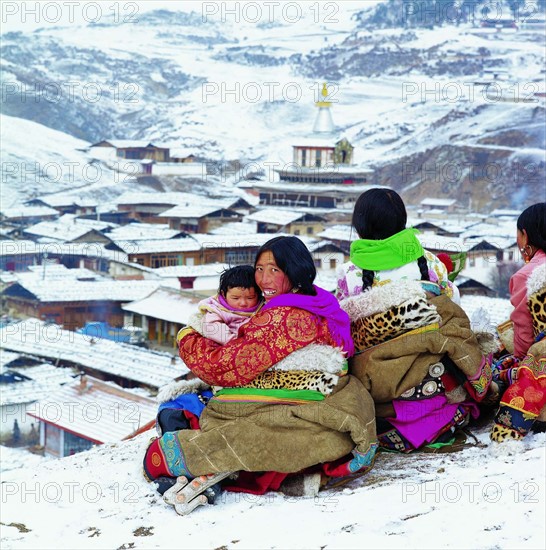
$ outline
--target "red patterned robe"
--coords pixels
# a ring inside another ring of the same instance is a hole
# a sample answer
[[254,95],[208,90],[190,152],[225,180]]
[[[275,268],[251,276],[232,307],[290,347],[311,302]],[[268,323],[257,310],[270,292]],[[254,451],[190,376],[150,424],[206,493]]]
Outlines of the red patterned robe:
[[179,350],[180,356],[193,373],[208,384],[229,387],[243,386],[295,351],[312,343],[336,346],[330,334],[326,320],[304,310],[290,307],[277,307],[258,313],[245,325],[240,330],[238,338],[222,346],[208,339],[191,329],[182,332],[179,337]]

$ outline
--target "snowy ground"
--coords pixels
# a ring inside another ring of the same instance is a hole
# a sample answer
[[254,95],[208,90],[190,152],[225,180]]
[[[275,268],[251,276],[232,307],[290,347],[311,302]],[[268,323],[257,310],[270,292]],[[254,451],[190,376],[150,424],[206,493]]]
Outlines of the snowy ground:
[[141,475],[141,459],[151,431],[132,441],[104,446],[60,460],[37,460],[24,451],[1,448],[2,462],[10,465],[2,473],[2,498],[1,547],[6,549],[55,548],[127,549],[132,548],[195,548],[226,549],[273,548],[511,548],[545,548],[545,434],[531,435],[523,441],[501,445],[489,443],[488,427],[473,428],[480,444],[452,454],[419,454],[408,456],[380,453],[372,472],[341,489],[326,491],[314,499],[287,498],[278,492],[260,496],[225,493],[219,505],[198,509],[188,517],[181,517],[159,497]]

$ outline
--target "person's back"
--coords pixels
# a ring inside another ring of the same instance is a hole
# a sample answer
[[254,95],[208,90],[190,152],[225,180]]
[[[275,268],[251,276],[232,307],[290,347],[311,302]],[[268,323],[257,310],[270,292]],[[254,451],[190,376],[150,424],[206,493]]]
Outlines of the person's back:
[[407,216],[405,206],[398,194],[391,190],[379,189],[370,189],[360,196],[355,206],[352,223],[360,238],[351,243],[351,260],[338,269],[336,295],[339,300],[358,295],[371,286],[384,284],[389,281],[412,280],[420,281],[425,290],[432,295],[445,294],[451,298],[458,298],[458,291],[449,279],[446,266],[431,252],[424,250],[416,236],[417,230],[406,227]]
[[454,428],[468,422],[470,415],[477,416],[477,407],[470,402],[483,399],[489,385],[488,363],[471,329],[468,317],[452,298],[455,288],[449,279],[446,267],[438,258],[423,249],[414,229],[406,227],[407,216],[403,201],[395,191],[384,189],[371,189],[359,197],[353,215],[353,224],[360,238],[351,244],[351,261],[339,271],[337,295],[341,306],[350,316],[352,333],[357,353],[350,362],[351,373],[362,381],[375,400],[380,445],[407,452],[437,440],[445,432],[451,435]]
[[510,318],[513,324],[513,342],[505,344],[514,354],[501,357],[494,367],[494,380],[500,391],[504,390],[491,434],[491,440],[501,442],[507,439],[520,439],[530,431],[542,431],[545,426],[546,414],[546,340],[543,335],[546,328],[546,203],[538,203],[525,209],[517,220],[517,242],[525,265],[512,276],[509,284],[510,300],[514,308]]

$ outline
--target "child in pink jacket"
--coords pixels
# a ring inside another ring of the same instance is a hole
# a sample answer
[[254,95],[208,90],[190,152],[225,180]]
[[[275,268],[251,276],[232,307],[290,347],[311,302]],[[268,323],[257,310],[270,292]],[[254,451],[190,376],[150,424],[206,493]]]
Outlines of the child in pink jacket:
[[223,345],[237,336],[239,328],[248,321],[258,310],[262,304],[262,293],[255,281],[254,268],[250,265],[243,265],[230,268],[221,274],[219,288],[217,294],[200,302],[198,306],[199,311],[202,316],[202,335]]

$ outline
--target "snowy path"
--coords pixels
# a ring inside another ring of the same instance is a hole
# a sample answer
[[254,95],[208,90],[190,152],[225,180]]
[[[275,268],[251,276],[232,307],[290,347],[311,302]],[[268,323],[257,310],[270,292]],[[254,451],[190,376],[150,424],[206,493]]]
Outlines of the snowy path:
[[[141,456],[151,433],[129,442],[104,446],[61,460],[45,460],[26,469],[11,470],[2,474],[2,503],[1,548],[43,548],[212,548],[216,549],[281,548],[545,548],[545,434],[532,435],[520,443],[512,442],[503,446],[489,444],[487,429],[474,430],[482,445],[449,454],[420,454],[409,456],[379,454],[373,472],[337,491],[329,490],[314,499],[294,499],[275,492],[260,497],[225,492],[220,505],[197,510],[188,517],[177,516],[142,478],[140,471]],[[9,449],[8,459],[13,463],[15,450]],[[18,455],[22,465],[26,455]]]

